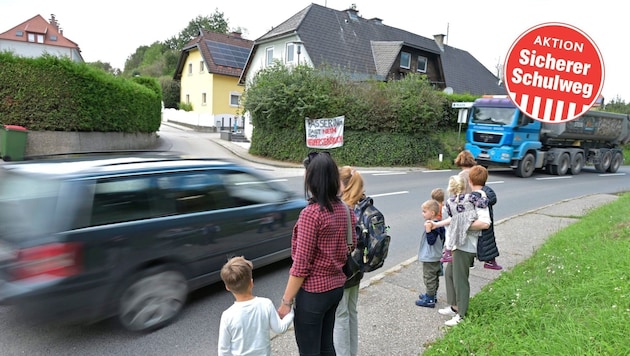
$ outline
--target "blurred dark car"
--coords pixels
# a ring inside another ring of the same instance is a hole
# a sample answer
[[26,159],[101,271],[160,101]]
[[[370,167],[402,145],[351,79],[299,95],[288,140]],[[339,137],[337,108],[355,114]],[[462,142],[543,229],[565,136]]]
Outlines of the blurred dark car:
[[220,281],[220,269],[230,256],[242,255],[251,260],[256,268],[290,257],[292,228],[306,202],[287,188],[252,169],[230,161],[213,159],[189,159],[178,157],[137,154],[15,162],[0,164],[0,304],[18,306],[28,313],[47,320],[79,322],[93,322],[115,316],[126,329],[137,331],[150,331],[171,323],[181,311],[190,291]]

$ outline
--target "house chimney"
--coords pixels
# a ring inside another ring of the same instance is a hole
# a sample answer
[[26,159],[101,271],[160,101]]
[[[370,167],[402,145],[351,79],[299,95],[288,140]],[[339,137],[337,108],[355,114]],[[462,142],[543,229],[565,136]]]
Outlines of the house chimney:
[[58,31],[59,31],[59,25],[54,14],[51,14],[51,18],[49,20],[50,24]]
[[232,31],[231,33],[231,37],[232,36],[236,38],[241,38],[242,32],[238,31]]
[[375,17],[369,20],[377,24],[382,24],[382,19]]
[[353,20],[357,20],[358,18],[358,13],[359,11],[357,9],[356,4],[353,3],[346,11],[349,17]]
[[436,34],[435,36],[434,34],[434,39],[441,51],[444,51],[444,40],[446,36],[445,34]]

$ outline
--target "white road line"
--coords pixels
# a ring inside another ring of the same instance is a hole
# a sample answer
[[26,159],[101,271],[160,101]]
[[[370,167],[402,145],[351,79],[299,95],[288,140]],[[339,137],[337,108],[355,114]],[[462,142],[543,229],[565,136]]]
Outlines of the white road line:
[[408,191],[398,191],[400,192],[385,193],[379,194],[375,194],[369,196],[371,197],[378,197],[394,195],[407,194],[410,192]]
[[449,172],[452,170],[427,170],[425,171],[421,171],[424,173],[438,173],[445,172]]
[[625,173],[611,173],[607,174],[599,174],[597,175],[603,177],[614,176],[622,176],[627,174]]
[[566,179],[570,179],[573,177],[571,176],[556,176],[556,177],[538,178],[534,178],[537,180],[549,180]]
[[385,173],[375,173],[371,175],[375,176],[379,176],[394,175],[405,175],[408,173],[406,172],[387,172]]

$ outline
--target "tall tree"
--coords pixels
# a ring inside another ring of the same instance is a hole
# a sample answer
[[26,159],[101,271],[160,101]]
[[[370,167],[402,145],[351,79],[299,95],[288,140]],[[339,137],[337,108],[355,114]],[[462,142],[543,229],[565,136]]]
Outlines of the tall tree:
[[165,45],[172,49],[179,51],[185,46],[185,44],[199,35],[201,30],[220,33],[228,33],[229,29],[228,23],[228,19],[225,18],[224,13],[215,8],[214,13],[209,16],[198,16],[189,22],[188,26],[177,35],[165,41]]

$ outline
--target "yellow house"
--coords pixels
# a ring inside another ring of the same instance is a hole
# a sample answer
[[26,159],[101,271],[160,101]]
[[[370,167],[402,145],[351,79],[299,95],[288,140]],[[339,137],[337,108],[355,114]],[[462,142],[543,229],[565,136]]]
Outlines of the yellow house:
[[192,105],[193,112],[202,115],[210,115],[212,123],[221,128],[233,128],[235,122],[240,129],[244,126],[243,118],[239,114],[239,106],[240,98],[244,90],[243,86],[238,85],[238,81],[253,45],[253,41],[242,38],[240,33],[222,34],[202,30],[200,35],[188,43],[183,49],[180,55],[175,73],[174,79],[180,81],[180,102]]

